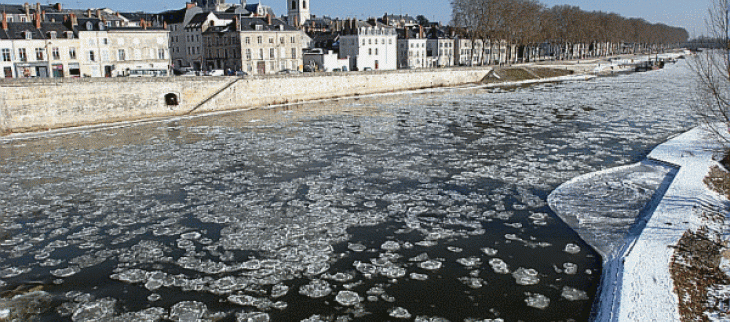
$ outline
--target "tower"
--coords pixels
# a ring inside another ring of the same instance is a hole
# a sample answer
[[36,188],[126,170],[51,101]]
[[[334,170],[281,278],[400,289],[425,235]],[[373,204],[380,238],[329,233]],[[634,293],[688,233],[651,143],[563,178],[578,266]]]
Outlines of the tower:
[[310,15],[309,0],[286,0],[288,8],[288,21],[290,25],[301,25],[310,19]]

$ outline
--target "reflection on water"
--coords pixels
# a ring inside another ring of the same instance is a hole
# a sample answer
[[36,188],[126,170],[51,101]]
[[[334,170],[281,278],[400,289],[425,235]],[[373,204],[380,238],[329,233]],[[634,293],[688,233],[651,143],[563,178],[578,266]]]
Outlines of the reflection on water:
[[[6,299],[0,300],[0,315],[17,316],[33,310],[42,321],[117,321],[169,319],[175,321],[349,321],[354,320],[479,321],[484,319],[525,320],[587,320],[600,277],[600,258],[552,213],[544,200],[553,188],[577,175],[642,159],[649,148],[692,125],[689,109],[681,98],[689,72],[681,63],[661,71],[577,83],[551,84],[507,90],[459,89],[305,104],[269,110],[240,112],[6,142],[0,148],[0,206],[3,223],[0,246],[0,287]],[[16,295],[39,296],[45,301],[19,301]]]

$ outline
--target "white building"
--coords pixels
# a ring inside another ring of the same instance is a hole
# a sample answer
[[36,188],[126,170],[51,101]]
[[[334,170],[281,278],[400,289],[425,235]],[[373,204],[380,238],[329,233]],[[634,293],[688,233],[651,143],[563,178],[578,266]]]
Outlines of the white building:
[[294,26],[300,26],[305,24],[311,17],[310,13],[309,0],[286,0],[287,2],[288,13],[287,20],[288,24]]
[[424,35],[422,28],[417,29],[419,30],[412,30],[408,29],[404,30],[403,38],[398,39],[398,69],[409,69],[424,68],[428,67],[427,62],[427,53],[426,48],[427,40],[423,37]]
[[340,59],[337,54],[330,50],[325,53],[323,49],[316,48],[311,50],[305,51],[303,54],[303,58],[304,68],[311,71],[324,72],[331,72],[336,69],[343,70],[347,70],[349,65],[349,58],[347,57]]
[[439,67],[454,66],[454,40],[449,38],[444,38],[440,37],[438,38],[431,38],[427,40],[427,55],[429,58],[429,67]]
[[367,21],[363,21],[349,20],[346,24],[346,30],[340,37],[340,58],[350,57],[350,70],[393,70],[397,69],[397,34],[395,28],[385,25],[374,20],[374,18]]

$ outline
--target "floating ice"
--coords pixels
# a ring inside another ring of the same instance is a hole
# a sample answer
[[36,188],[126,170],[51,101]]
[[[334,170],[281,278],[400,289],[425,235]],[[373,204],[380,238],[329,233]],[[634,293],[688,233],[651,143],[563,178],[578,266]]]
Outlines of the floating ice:
[[564,263],[563,266],[565,275],[566,274],[572,275],[577,273],[578,271],[578,265],[577,265],[573,263]]
[[442,267],[443,263],[439,261],[433,260],[430,260],[419,263],[419,267],[420,267],[426,270],[434,271],[439,269]]
[[174,321],[180,322],[197,321],[204,317],[208,312],[207,306],[201,302],[193,301],[183,301],[185,302],[180,302],[172,306],[170,313],[169,318]]
[[578,301],[587,300],[589,299],[586,293],[586,292],[571,287],[565,286],[564,286],[561,293],[561,296],[566,299],[570,301]]
[[106,298],[91,302],[82,303],[74,312],[71,318],[73,322],[87,322],[109,320],[113,315],[114,317],[116,300],[114,299]]
[[538,284],[540,280],[538,276],[538,272],[533,269],[527,269],[520,267],[511,274],[515,279],[517,284],[522,285],[533,285]]
[[493,248],[486,247],[481,249],[483,253],[487,255],[488,256],[496,256],[496,255],[498,252],[498,250]]
[[401,245],[398,242],[394,241],[387,241],[381,245],[381,249],[388,251],[392,251],[393,252],[397,251],[401,249]]
[[270,318],[268,314],[267,313],[259,312],[253,312],[249,313],[237,313],[236,316],[236,321],[239,322],[269,322]]
[[580,247],[574,244],[570,243],[569,243],[565,245],[564,252],[571,254],[576,254],[580,252]]
[[332,293],[332,289],[330,286],[330,284],[323,280],[315,279],[310,281],[310,283],[305,285],[300,288],[299,293],[303,295],[307,296],[311,298],[319,298],[324,297]]
[[489,263],[495,273],[502,274],[508,274],[510,273],[509,268],[506,262],[505,262],[501,259],[497,258],[494,258],[490,259]]
[[72,276],[80,272],[81,268],[77,267],[73,266],[75,267],[70,267],[61,269],[53,270],[50,272],[53,276],[61,278],[64,278]]
[[404,308],[400,307],[396,307],[390,310],[389,311],[389,315],[394,318],[403,319],[410,319],[412,315]]
[[359,304],[362,300],[358,294],[354,292],[350,291],[341,291],[336,295],[335,299],[338,303],[344,306],[353,306]]
[[547,308],[549,306],[550,300],[549,298],[541,294],[535,293],[526,293],[527,297],[528,296],[525,300],[527,306],[543,310]]

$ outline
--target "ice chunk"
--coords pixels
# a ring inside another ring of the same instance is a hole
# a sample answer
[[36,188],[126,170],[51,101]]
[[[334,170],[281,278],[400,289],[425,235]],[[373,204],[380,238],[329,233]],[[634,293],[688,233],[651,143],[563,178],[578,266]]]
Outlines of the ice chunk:
[[251,312],[249,313],[237,313],[236,316],[236,321],[239,322],[269,322],[270,318],[268,314],[263,312]]
[[307,296],[311,298],[319,298],[324,297],[332,293],[332,289],[329,283],[323,280],[318,279],[310,280],[310,283],[302,286],[299,291],[300,294]]
[[578,301],[587,300],[589,299],[586,293],[586,292],[571,287],[565,286],[564,286],[562,290],[561,296],[566,299],[570,301]]
[[520,267],[511,274],[515,279],[517,284],[522,285],[533,285],[538,284],[540,280],[538,276],[538,272],[533,269],[528,269]]
[[510,273],[508,265],[501,259],[497,258],[494,258],[490,259],[489,263],[495,273],[502,274],[508,274]]
[[439,269],[442,267],[443,263],[439,261],[433,260],[430,260],[419,263],[419,267],[420,267],[426,270],[434,271]]
[[344,306],[353,306],[359,304],[362,300],[358,294],[354,292],[350,291],[340,291],[336,296],[335,300],[340,304]]
[[403,319],[410,319],[412,315],[404,308],[400,307],[396,307],[389,310],[389,315],[394,318]]
[[176,304],[171,308],[169,318],[174,321],[181,322],[188,322],[197,321],[204,317],[208,312],[207,306],[203,303],[195,301],[184,301]]
[[525,300],[527,306],[543,310],[547,308],[549,306],[550,300],[549,298],[541,294],[535,293],[526,293],[527,297],[528,296]]

